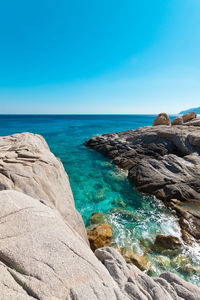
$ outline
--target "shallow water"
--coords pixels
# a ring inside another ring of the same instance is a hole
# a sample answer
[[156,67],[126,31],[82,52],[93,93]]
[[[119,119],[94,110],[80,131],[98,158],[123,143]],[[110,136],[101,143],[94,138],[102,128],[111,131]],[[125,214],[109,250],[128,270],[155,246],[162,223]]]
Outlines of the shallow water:
[[155,276],[164,271],[170,270],[177,273],[184,278],[193,282],[199,285],[200,279],[200,252],[198,247],[189,248],[185,246],[181,254],[187,256],[191,260],[183,264],[184,258],[180,259],[170,254],[162,255],[153,251],[147,251],[154,240],[156,235],[160,233],[167,234],[171,234],[180,237],[180,229],[176,218],[165,207],[162,202],[152,197],[138,193],[128,180],[124,171],[118,169],[112,165],[110,161],[98,153],[85,147],[82,143],[89,138],[98,134],[122,131],[151,125],[155,116],[112,115],[108,116],[92,115],[85,115],[51,116],[0,116],[0,135],[8,135],[14,133],[27,131],[42,134],[56,156],[60,157],[69,176],[77,208],[83,217],[85,224],[94,211],[103,212],[107,214],[106,220],[111,224],[113,231],[113,243],[120,247],[126,247],[130,248],[139,254],[147,253],[149,260],[151,274]]

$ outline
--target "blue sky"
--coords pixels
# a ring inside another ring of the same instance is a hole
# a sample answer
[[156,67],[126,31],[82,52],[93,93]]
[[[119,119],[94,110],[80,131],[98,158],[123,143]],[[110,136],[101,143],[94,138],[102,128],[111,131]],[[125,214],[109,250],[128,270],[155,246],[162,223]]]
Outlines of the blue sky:
[[148,113],[157,113],[164,111],[172,114],[191,107],[200,106],[200,0],[109,0],[72,0],[45,0],[7,0],[0,3],[0,95],[1,113]]

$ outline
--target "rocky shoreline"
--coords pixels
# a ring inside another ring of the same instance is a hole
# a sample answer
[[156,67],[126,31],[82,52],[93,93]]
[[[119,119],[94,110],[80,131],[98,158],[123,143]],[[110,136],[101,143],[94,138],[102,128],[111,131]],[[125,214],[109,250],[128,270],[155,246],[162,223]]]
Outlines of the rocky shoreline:
[[171,273],[164,273],[158,278],[152,278],[145,274],[132,264],[126,263],[122,256],[114,249],[107,247],[95,250],[95,254],[90,249],[84,225],[81,217],[75,208],[73,197],[67,175],[60,160],[51,153],[45,141],[41,136],[28,133],[24,133],[0,138],[0,269],[0,300],[24,300],[28,299],[55,300],[61,299],[74,300],[126,300],[130,299],[145,300],[180,300],[185,299],[195,300],[199,299],[200,289]]
[[[85,145],[97,151],[110,158],[112,162],[121,168],[128,170],[128,176],[130,180],[136,187],[138,191],[154,195],[165,203],[169,207],[176,211],[182,231],[182,237],[187,243],[191,243],[200,239],[200,148],[200,119],[194,118],[180,125],[170,126],[168,119],[164,117],[164,122],[162,121],[160,126],[144,127],[134,130],[123,132],[102,135],[94,137],[85,142]],[[163,123],[168,125],[162,125]]]

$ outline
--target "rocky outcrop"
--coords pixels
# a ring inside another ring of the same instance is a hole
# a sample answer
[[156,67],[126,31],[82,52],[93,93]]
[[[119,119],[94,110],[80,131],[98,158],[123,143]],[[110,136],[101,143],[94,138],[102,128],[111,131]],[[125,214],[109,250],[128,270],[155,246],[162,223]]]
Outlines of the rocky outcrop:
[[170,125],[170,121],[169,116],[165,113],[160,113],[153,122],[153,126],[164,125],[168,125],[168,126]]
[[[194,213],[190,208],[190,206],[180,207],[180,205],[175,205],[173,199],[177,199],[181,201],[189,201],[194,200],[200,202],[200,127],[178,125],[173,127],[165,126],[145,127],[135,130],[131,130],[124,132],[100,135],[92,138],[85,143],[85,145],[100,152],[113,160],[113,162],[121,168],[129,170],[128,175],[130,179],[136,186],[139,191],[151,194],[164,201],[169,206],[173,207],[177,212],[180,217],[180,223],[183,230],[183,237],[188,241],[189,237],[186,238],[187,233],[196,238],[200,237],[200,223],[199,212]],[[182,221],[186,218],[186,222]]]
[[38,200],[17,191],[0,191],[0,234],[1,238],[0,247],[0,266],[1,270],[0,285],[1,289],[0,299],[43,299],[48,300],[65,299],[69,300],[78,299],[118,299],[117,297],[123,296],[118,287],[102,264],[96,259],[93,253],[85,242],[80,236],[61,216],[57,211],[43,204]]
[[0,138],[0,190],[14,190],[22,192],[34,198],[38,199],[50,207],[55,208],[70,225],[87,241],[87,236],[81,216],[75,209],[73,197],[69,183],[68,177],[60,160],[53,155],[44,139],[39,135],[28,133],[23,133]]

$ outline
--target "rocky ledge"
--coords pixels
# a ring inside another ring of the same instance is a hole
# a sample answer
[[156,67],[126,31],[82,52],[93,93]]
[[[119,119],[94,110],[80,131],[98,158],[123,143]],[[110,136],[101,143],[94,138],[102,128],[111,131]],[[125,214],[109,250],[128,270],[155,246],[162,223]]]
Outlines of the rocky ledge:
[[24,300],[28,299],[51,300],[131,300],[161,300],[180,300],[185,299],[195,300],[199,299],[200,289],[170,273],[164,273],[158,278],[151,278],[142,272],[136,266],[127,264],[120,254],[115,250],[107,247],[95,250],[95,255],[89,247],[82,219],[76,210],[67,175],[64,170],[62,163],[51,153],[45,141],[41,136],[27,133],[0,138],[0,300]]
[[124,132],[100,135],[92,138],[85,142],[85,145],[100,152],[104,155],[112,159],[113,163],[123,169],[128,169],[128,176],[132,182],[140,192],[151,194],[164,201],[165,204],[175,209],[179,217],[183,237],[185,241],[191,242],[195,239],[200,239],[200,144],[200,126],[198,126],[199,119],[195,119],[182,125],[170,126],[166,125],[143,127],[136,130],[131,130]]

